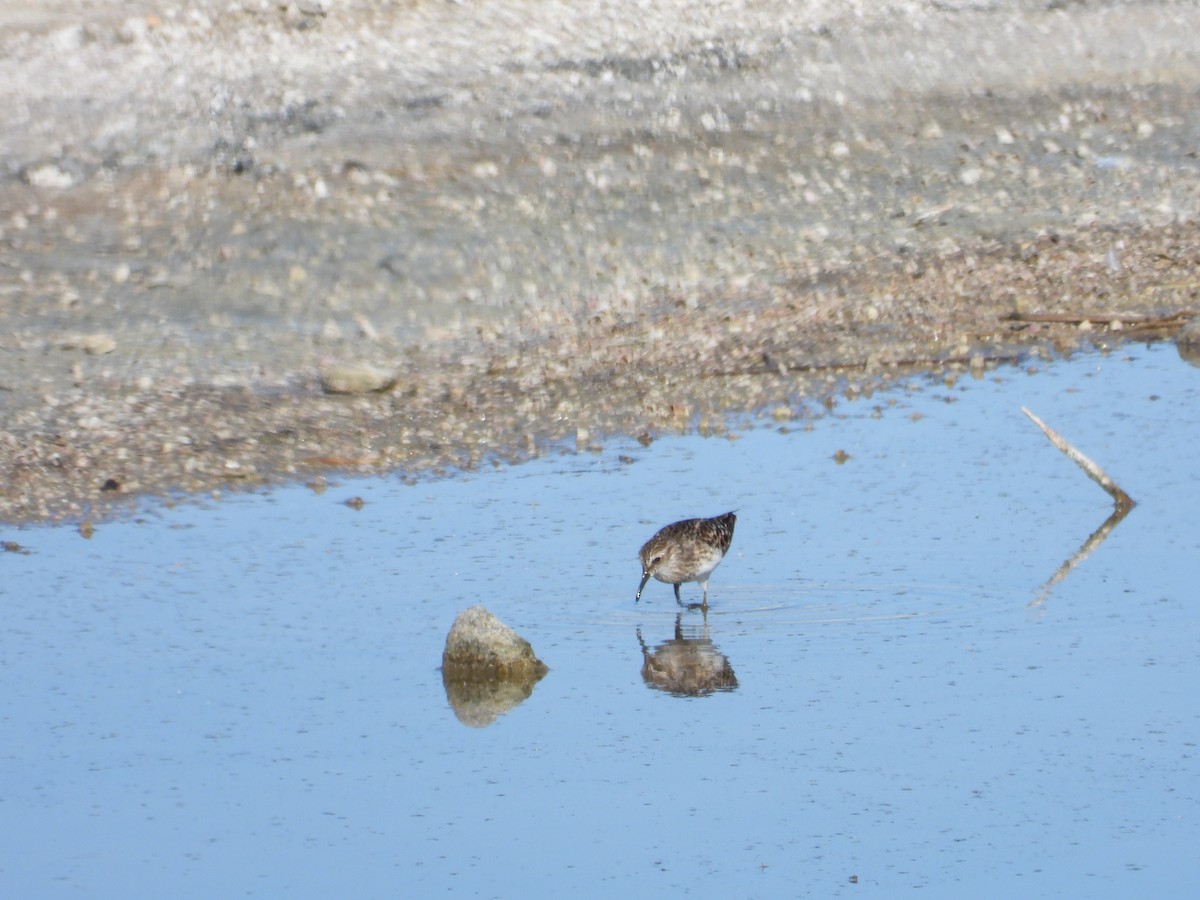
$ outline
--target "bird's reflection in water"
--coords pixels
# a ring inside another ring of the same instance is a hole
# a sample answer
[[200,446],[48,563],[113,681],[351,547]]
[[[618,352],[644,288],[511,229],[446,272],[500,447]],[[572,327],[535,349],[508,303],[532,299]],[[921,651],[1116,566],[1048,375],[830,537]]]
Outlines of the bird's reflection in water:
[[731,691],[738,686],[736,677],[726,656],[719,652],[711,641],[706,615],[702,626],[689,626],[686,630],[692,636],[685,636],[681,615],[676,617],[674,638],[659,644],[652,652],[644,641],[640,626],[636,632],[643,654],[642,678],[649,687],[683,697],[707,696],[717,691]]

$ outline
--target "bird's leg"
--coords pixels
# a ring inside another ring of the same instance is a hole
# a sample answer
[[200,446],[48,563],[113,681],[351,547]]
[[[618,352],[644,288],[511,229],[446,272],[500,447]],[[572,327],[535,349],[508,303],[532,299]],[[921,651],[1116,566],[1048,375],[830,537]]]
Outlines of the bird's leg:
[[676,600],[678,605],[683,606],[685,605],[681,599],[680,592],[680,584],[675,582],[674,587],[674,592]]
[[704,599],[702,603],[696,603],[692,602],[685,604],[679,599],[678,589],[680,585],[676,585],[676,593],[677,601],[679,601],[680,605],[684,606],[689,610],[695,610],[700,609],[704,610],[706,615],[707,607],[707,584],[706,581],[703,585],[705,589],[704,594]]

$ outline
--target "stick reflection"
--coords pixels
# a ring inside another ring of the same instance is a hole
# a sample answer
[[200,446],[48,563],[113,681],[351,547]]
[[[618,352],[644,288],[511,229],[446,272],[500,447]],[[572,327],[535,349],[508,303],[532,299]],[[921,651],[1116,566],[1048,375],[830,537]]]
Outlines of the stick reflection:
[[1046,582],[1038,590],[1033,600],[1028,604],[1028,608],[1040,608],[1045,604],[1056,585],[1062,581],[1100,545],[1131,510],[1132,507],[1118,505],[1101,526],[1095,530],[1072,556],[1066,560]]

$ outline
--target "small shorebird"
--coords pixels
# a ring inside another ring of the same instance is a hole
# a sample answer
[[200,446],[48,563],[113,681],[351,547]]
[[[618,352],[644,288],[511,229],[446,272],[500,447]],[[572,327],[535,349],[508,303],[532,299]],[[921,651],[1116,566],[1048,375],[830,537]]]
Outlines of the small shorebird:
[[685,606],[680,597],[680,584],[686,582],[699,582],[704,592],[702,604],[692,604],[707,609],[708,577],[722,560],[730,546],[736,520],[735,514],[731,512],[718,517],[689,519],[664,526],[638,551],[644,572],[634,601],[640,601],[641,594],[650,577],[673,585],[677,604]]

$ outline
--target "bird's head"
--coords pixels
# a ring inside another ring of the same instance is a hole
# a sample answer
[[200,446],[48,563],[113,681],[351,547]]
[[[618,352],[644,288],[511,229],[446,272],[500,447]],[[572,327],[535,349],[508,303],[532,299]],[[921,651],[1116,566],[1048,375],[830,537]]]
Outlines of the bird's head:
[[652,542],[641,549],[639,555],[643,571],[641,581],[634,601],[640,600],[641,594],[647,582],[659,569],[668,564],[674,548],[670,545],[657,545]]

